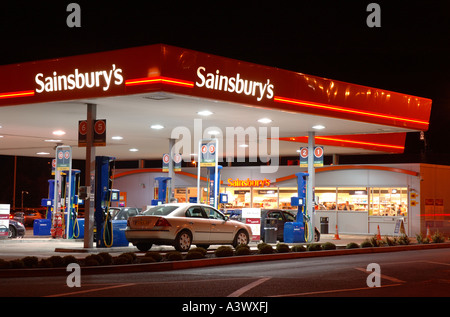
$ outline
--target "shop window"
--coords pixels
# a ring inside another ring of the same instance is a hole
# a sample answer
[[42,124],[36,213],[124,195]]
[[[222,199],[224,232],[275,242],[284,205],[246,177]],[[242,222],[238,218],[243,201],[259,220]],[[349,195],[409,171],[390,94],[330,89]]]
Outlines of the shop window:
[[228,201],[227,208],[247,208],[251,207],[251,193],[249,188],[237,188],[233,187],[231,188],[226,188],[226,192],[228,195]]
[[317,210],[336,210],[337,204],[336,205],[337,199],[337,189],[334,187],[317,187],[315,191],[315,199],[317,206]]
[[279,188],[279,207],[277,208],[284,209],[293,210],[297,210],[297,206],[291,206],[291,197],[299,195],[296,187],[286,187],[284,188]]
[[254,188],[253,191],[253,208],[260,208],[265,209],[278,208],[278,188]]
[[368,211],[368,189],[365,187],[354,187],[350,188],[338,188],[337,203],[337,209],[345,211]]
[[371,197],[369,215],[378,216],[402,216],[406,217],[408,212],[407,207],[407,188],[403,187],[396,187],[394,188],[370,188],[370,199]]

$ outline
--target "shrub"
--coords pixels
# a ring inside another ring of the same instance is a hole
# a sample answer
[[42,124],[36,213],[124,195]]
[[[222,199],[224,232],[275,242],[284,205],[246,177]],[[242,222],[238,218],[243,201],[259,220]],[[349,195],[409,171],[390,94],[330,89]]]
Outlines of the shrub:
[[162,261],[163,257],[162,256],[159,252],[153,251],[149,251],[151,252],[146,252],[144,257],[151,257],[157,262],[158,262]]
[[306,247],[303,245],[295,245],[292,247],[292,251],[295,252],[302,252],[306,251]]
[[60,256],[51,256],[51,257],[47,259],[52,263],[52,267],[61,267],[65,266],[63,258]]
[[23,262],[25,267],[30,268],[34,268],[38,266],[39,260],[36,256],[27,256],[22,259]]
[[139,259],[139,263],[153,263],[157,261],[153,258],[154,257],[149,256],[145,256]]
[[233,256],[233,249],[229,246],[220,246],[215,252],[215,256],[218,257],[224,257]]
[[435,243],[441,243],[445,242],[445,238],[442,233],[441,233],[437,231],[431,236],[431,239],[434,244]]
[[268,244],[264,244],[266,245],[261,246],[261,248],[259,248],[259,254],[270,254],[274,253],[274,250],[272,246]]
[[10,268],[10,264],[9,261],[5,261],[7,260],[0,259],[0,269],[6,269]]
[[290,248],[289,245],[282,243],[278,243],[276,247],[276,251],[279,253],[286,253],[290,252]]
[[326,242],[324,243],[323,243],[321,247],[322,247],[323,250],[334,250],[336,249],[336,245],[331,242]]
[[117,265],[121,265],[130,264],[130,257],[126,256],[118,256],[113,258],[113,264]]
[[373,247],[378,247],[382,246],[383,242],[377,239],[377,235],[375,235],[371,237],[369,241],[370,241],[370,242]]
[[177,251],[171,251],[166,254],[166,259],[169,261],[178,261],[183,259],[183,256],[181,252]]
[[136,254],[133,252],[124,252],[126,253],[122,253],[122,254],[118,256],[127,256],[131,258],[131,263],[135,261],[136,259]]
[[420,234],[416,234],[416,237],[417,243],[422,244],[426,244],[430,243],[430,239],[427,237],[422,234],[424,233],[418,233]]
[[38,265],[38,267],[43,268],[51,268],[53,267],[53,263],[51,262],[49,258],[47,258],[39,260]]
[[25,266],[25,265],[22,259],[14,259],[16,260],[11,260],[10,263],[10,267],[13,269],[17,269],[24,268]]
[[77,263],[79,262],[78,259],[77,259],[72,255],[66,255],[68,256],[64,256],[63,259],[64,265],[66,266],[71,263]]
[[204,258],[204,253],[200,251],[196,250],[189,250],[187,254],[186,255],[185,259],[188,260],[196,259],[200,259]]
[[97,266],[102,265],[103,261],[103,258],[97,254],[91,254],[86,257],[84,262],[86,266]]
[[257,246],[258,250],[262,250],[260,249],[263,248],[267,245],[269,245],[267,243],[263,242],[259,243]]
[[361,243],[360,247],[362,248],[373,247],[372,242],[367,239],[366,239]]
[[318,251],[322,250],[322,246],[318,243],[312,243],[308,245],[307,248],[308,251]]
[[236,247],[236,249],[235,254],[239,256],[242,255],[250,255],[251,253],[250,246],[241,244]]
[[202,257],[206,256],[207,252],[208,251],[204,248],[200,247],[197,247],[192,249],[188,250],[190,251],[195,252],[199,252],[204,256]]
[[410,243],[410,239],[406,234],[402,234],[398,239],[398,244],[403,245],[409,245]]
[[354,242],[351,242],[346,245],[346,249],[350,249],[359,248],[359,245],[358,244]]
[[111,265],[113,263],[112,256],[107,252],[102,252],[97,255],[100,257],[101,257],[102,261],[101,265]]

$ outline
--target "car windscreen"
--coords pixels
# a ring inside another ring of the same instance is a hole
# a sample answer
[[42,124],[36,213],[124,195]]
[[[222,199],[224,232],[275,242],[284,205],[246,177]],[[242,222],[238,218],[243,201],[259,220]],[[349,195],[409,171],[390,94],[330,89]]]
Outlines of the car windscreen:
[[168,215],[173,211],[179,207],[177,206],[156,206],[147,210],[142,213],[144,215],[164,215],[164,216]]

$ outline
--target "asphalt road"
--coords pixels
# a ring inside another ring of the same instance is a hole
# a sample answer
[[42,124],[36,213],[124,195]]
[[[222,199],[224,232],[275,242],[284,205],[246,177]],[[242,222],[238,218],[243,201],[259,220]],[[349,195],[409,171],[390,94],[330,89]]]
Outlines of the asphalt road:
[[[218,297],[247,297],[251,298],[274,297],[282,298],[305,297],[450,297],[450,249],[441,249],[387,253],[351,255],[262,262],[180,270],[168,272],[158,272],[92,275],[80,276],[80,287],[68,287],[65,276],[22,278],[10,278],[0,279],[0,297],[118,297],[170,297],[193,298]],[[380,275],[375,276],[373,270],[367,271],[369,263],[379,264]],[[379,281],[379,287],[368,287],[367,281],[369,274],[372,282]]]

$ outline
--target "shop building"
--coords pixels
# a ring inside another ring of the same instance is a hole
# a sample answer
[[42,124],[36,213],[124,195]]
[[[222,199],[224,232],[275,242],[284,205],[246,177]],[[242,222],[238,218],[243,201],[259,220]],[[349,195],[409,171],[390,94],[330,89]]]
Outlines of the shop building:
[[[379,226],[381,235],[395,235],[397,220],[403,220],[406,233],[411,236],[421,232],[425,233],[428,227],[432,232],[439,231],[446,234],[450,233],[450,188],[446,185],[450,175],[450,167],[435,165],[410,163],[406,164],[361,165],[345,165],[327,166],[316,169],[315,206],[315,226],[323,229],[326,222],[328,233],[335,233],[336,224],[340,233],[359,234],[376,234]],[[269,177],[260,171],[259,167],[223,167],[220,192],[228,194],[228,204],[220,205],[225,211],[251,207],[255,208],[292,210],[295,215],[296,207],[291,207],[291,197],[297,195],[297,184],[295,174],[303,169],[297,166],[280,166],[278,171]],[[137,169],[116,172],[115,184],[128,194],[124,204],[145,208],[155,197],[154,178],[166,175],[159,169]],[[197,197],[196,168],[183,168],[183,171],[175,174],[176,184],[174,195],[179,202],[188,202],[190,197]],[[204,180],[201,188],[207,193]],[[206,193],[201,198],[206,201]]]

